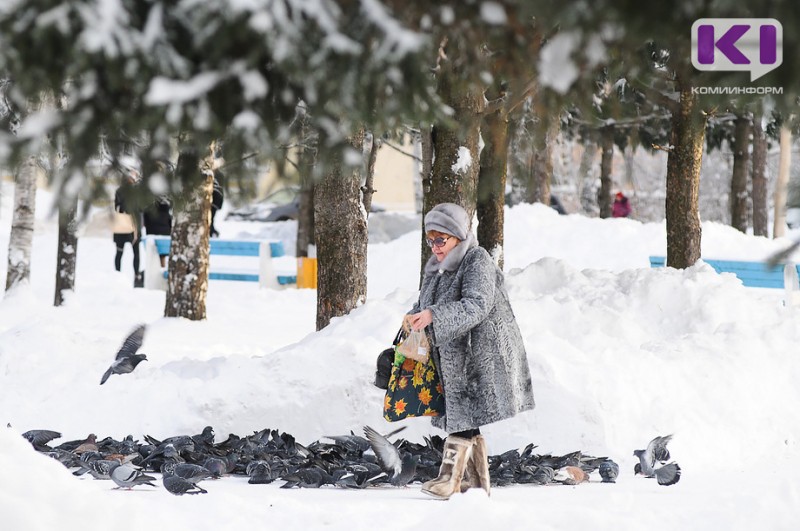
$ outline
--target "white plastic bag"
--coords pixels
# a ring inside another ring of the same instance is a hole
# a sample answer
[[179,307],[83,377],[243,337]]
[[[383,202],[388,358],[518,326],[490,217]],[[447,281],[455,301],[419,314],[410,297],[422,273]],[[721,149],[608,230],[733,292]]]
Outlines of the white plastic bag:
[[407,320],[404,320],[403,325],[404,334],[397,346],[397,351],[407,358],[409,358],[424,363],[428,362],[429,352],[429,343],[424,330],[415,331],[411,329]]

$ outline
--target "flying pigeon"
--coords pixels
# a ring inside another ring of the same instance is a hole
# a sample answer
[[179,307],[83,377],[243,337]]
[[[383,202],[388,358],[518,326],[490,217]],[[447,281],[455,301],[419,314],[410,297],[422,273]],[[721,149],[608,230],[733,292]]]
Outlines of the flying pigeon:
[[618,464],[613,461],[609,459],[601,463],[599,467],[599,473],[602,479],[602,483],[615,483],[619,473],[619,468]]
[[132,372],[141,361],[147,360],[146,354],[137,354],[138,350],[142,345],[146,328],[146,325],[142,324],[137,327],[126,339],[116,355],[115,360],[103,375],[100,384],[101,385],[105,383],[111,374],[124,374]]
[[381,468],[389,475],[389,482],[395,486],[405,486],[414,478],[419,460],[419,455],[412,455],[408,453],[402,456],[397,448],[385,437],[369,426],[365,426],[364,431],[365,435],[369,442]]
[[43,430],[38,429],[34,430],[29,430],[21,435],[32,444],[34,448],[40,451],[44,451],[49,450],[48,443],[53,440],[61,437],[61,433],[51,430]]
[[664,463],[670,459],[670,454],[666,447],[673,435],[656,437],[649,442],[646,450],[635,450],[632,454],[640,459],[634,468],[636,474],[640,473],[646,477],[655,477],[660,485],[669,486],[678,482],[681,475],[681,467],[676,463],[670,463],[658,468],[654,468],[657,462]]
[[156,478],[146,475],[139,470],[129,465],[117,463],[110,466],[109,475],[112,481],[120,488],[124,488],[129,490],[138,485],[147,485],[157,487],[152,483]]

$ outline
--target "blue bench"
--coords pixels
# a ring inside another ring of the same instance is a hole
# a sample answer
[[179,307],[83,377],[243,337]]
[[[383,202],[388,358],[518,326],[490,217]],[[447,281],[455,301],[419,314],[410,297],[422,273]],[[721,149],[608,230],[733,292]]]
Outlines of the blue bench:
[[[792,271],[786,271],[784,266],[771,267],[762,262],[725,260],[702,259],[718,273],[734,273],[746,287],[769,288],[778,288],[782,289],[787,287],[787,282],[796,281],[790,279]],[[654,268],[665,266],[666,258],[662,256],[649,256],[650,266]],[[792,265],[796,272],[800,273],[797,265]]]
[[[210,239],[209,255],[217,255],[260,258],[258,270],[239,271],[227,270],[209,270],[209,280],[223,280],[257,282],[263,287],[271,287],[284,286],[296,283],[296,275],[280,274],[276,275],[273,271],[271,259],[286,256],[282,241],[248,240],[232,240]],[[164,236],[146,236],[145,241],[147,270],[152,271],[160,269],[159,255],[168,255],[171,247],[171,238]],[[145,274],[145,287],[156,289],[164,287],[164,280],[159,279],[159,275]],[[162,275],[163,279],[168,278],[168,271],[164,269]]]

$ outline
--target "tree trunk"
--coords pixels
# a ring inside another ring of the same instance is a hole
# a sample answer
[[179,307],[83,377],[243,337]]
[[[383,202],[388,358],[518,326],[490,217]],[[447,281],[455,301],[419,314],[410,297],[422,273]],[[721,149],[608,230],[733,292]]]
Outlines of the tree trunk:
[[317,152],[317,136],[309,130],[306,120],[304,118],[301,127],[301,139],[303,146],[299,156],[299,166],[300,189],[298,200],[298,210],[296,252],[296,257],[308,257],[309,245],[316,245],[315,233],[314,200],[315,181],[314,176]]
[[600,188],[598,191],[598,196],[599,214],[600,218],[609,218],[612,214],[611,198],[614,146],[614,125],[606,125],[601,130],[601,159]]
[[[361,200],[361,168],[345,167],[341,153],[332,160],[331,169],[315,187],[315,214],[318,266],[317,311],[316,328],[320,330],[328,325],[333,317],[345,315],[365,302],[367,285],[367,246],[368,240],[367,223]],[[365,134],[363,130],[350,137],[350,144],[361,153]]]
[[[444,102],[454,110],[453,117],[454,124],[438,124],[434,126],[433,137],[433,150],[434,154],[430,194],[424,202],[431,207],[439,203],[449,202],[461,205],[471,218],[475,211],[478,173],[479,169],[479,143],[481,119],[485,103],[483,93],[480,89],[464,83],[459,74],[443,66],[439,77],[438,92]],[[424,209],[423,215],[429,211],[429,207]]]
[[424,194],[425,182],[429,183],[432,170],[433,149],[432,140],[432,129],[430,125],[420,124],[420,136],[419,141],[415,147],[415,154],[418,150],[420,159],[416,166],[420,171],[415,177],[414,184],[415,212],[420,214],[423,210]]
[[735,125],[733,155],[733,164],[730,199],[731,217],[731,226],[746,234],[748,225],[748,204],[747,181],[749,161],[749,119],[745,116],[740,115],[736,117]]
[[768,236],[768,199],[766,171],[767,143],[763,127],[761,112],[754,114],[753,122],[752,189],[753,217],[753,233],[757,236]]
[[692,94],[690,86],[679,85],[680,96],[678,109],[672,115],[671,143],[672,147],[668,155],[666,192],[667,266],[682,269],[692,266],[701,257],[701,225],[699,216],[698,201],[700,176],[705,130],[705,118],[700,108],[697,96]]
[[485,144],[480,156],[480,167],[478,180],[477,207],[478,228],[477,232],[479,244],[487,250],[501,270],[504,263],[504,212],[506,175],[508,155],[508,122],[506,114],[502,109],[485,116],[483,121],[482,136]]
[[791,131],[785,123],[780,130],[780,158],[778,176],[776,182],[774,196],[774,217],[773,238],[784,237],[786,228],[786,206],[787,188],[790,174],[791,156],[791,146],[792,144]]
[[366,175],[363,187],[362,186],[364,208],[368,217],[371,209],[373,195],[376,190],[373,188],[375,167],[377,159],[378,152],[382,145],[381,139],[376,137],[374,133],[371,134],[372,139],[366,168]]
[[594,191],[594,182],[591,169],[593,167],[596,156],[597,146],[595,143],[584,144],[578,172],[580,183],[580,194],[579,198],[582,212],[586,214],[595,215],[599,212],[595,207],[595,203],[597,199],[597,195]]
[[[175,209],[175,217],[171,235],[171,246],[169,258],[169,271],[165,310],[165,317],[182,317],[192,320],[201,320],[206,318],[206,298],[208,286],[210,222],[213,185],[213,172],[208,171],[201,173],[197,152],[188,150],[180,153],[176,169],[177,175],[183,183],[195,183],[181,200],[181,205]],[[198,174],[202,175],[202,179],[198,178]]]
[[18,168],[15,181],[14,208],[9,243],[6,292],[24,282],[29,282],[31,254],[34,229],[37,166],[34,157],[28,157]]
[[77,197],[72,197],[59,202],[59,222],[56,279],[55,287],[54,306],[61,306],[64,300],[64,294],[68,291],[74,291],[75,281],[77,252],[78,248],[77,227],[77,208],[78,204]]
[[544,116],[544,111],[538,111],[539,124],[534,135],[533,148],[530,167],[531,171],[528,189],[528,202],[533,203],[538,202],[550,206],[551,185],[553,174],[553,148],[559,129],[560,124],[557,117]]
[[631,145],[629,143],[623,153],[625,167],[624,178],[624,185],[632,189],[635,187],[634,170],[635,148]]
[[454,110],[452,117],[453,123],[441,123],[434,125],[432,136],[433,154],[432,170],[429,185],[424,187],[421,256],[420,283],[424,275],[424,265],[431,255],[430,250],[425,243],[424,216],[435,205],[446,202],[458,204],[464,208],[471,220],[475,212],[478,174],[480,165],[479,144],[481,119],[485,104],[483,92],[475,86],[464,82],[462,76],[452,70],[450,61],[444,61],[438,79],[438,93],[444,102]]
[[792,163],[792,130],[785,124],[781,127],[780,140],[781,153],[778,165],[778,178],[775,182],[775,193],[774,197],[775,209],[775,220],[772,229],[772,238],[780,238],[786,234],[786,189],[789,184],[789,173]]

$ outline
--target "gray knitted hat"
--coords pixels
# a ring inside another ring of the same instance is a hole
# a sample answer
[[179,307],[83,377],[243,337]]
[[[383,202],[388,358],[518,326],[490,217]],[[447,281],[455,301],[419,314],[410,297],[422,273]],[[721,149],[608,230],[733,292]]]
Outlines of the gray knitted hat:
[[433,230],[454,236],[460,240],[465,240],[469,233],[470,220],[467,213],[461,206],[451,203],[441,203],[432,208],[425,216],[425,232]]

